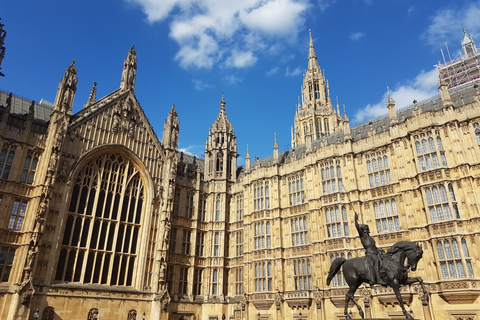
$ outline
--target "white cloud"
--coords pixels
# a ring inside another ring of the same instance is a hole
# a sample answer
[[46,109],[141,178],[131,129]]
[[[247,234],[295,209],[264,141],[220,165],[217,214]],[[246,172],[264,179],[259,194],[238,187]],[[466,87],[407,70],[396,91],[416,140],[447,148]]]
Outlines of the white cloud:
[[296,67],[293,71],[290,71],[289,67],[287,67],[285,75],[286,77],[291,76],[297,76],[302,74],[304,70],[304,69],[300,67]]
[[364,37],[365,37],[365,33],[359,32],[355,32],[350,35],[350,39],[355,41],[359,40]]
[[278,73],[279,69],[278,65],[277,67],[275,67],[266,72],[267,77],[268,76],[272,76]]
[[185,153],[183,154],[188,154],[193,156],[197,156],[198,159],[204,152],[205,151],[204,146],[200,145],[189,145],[191,146],[183,147],[179,147],[179,151]]
[[310,5],[308,0],[202,0],[124,0],[141,7],[150,22],[167,21],[170,25],[170,37],[177,42],[180,48],[175,57],[182,67],[210,68],[215,64],[224,62],[227,66],[239,68],[251,66],[257,62],[257,57],[263,53],[281,52],[283,43],[294,42],[304,23],[304,16]]
[[305,2],[286,0],[275,0],[271,1],[258,1],[253,7],[245,8],[239,12],[239,17],[242,22],[248,29],[275,36],[292,35],[292,30],[296,30],[304,21],[300,19],[292,19],[292,17],[300,17],[301,13],[305,10],[307,6]]
[[319,6],[321,11],[325,11],[326,9],[335,4],[338,0],[318,0],[318,4]]
[[222,78],[222,80],[223,82],[228,84],[231,85],[235,85],[243,81],[243,78],[235,76],[236,75],[228,75]]
[[410,7],[409,7],[407,11],[407,15],[411,15],[415,9],[415,5],[414,5]]
[[473,38],[480,36],[480,2],[476,2],[460,8],[439,9],[431,19],[431,23],[427,30],[421,35],[421,39],[436,49],[443,47],[445,42],[456,40],[457,42],[462,33],[462,27],[465,27],[467,32],[472,34]]
[[195,89],[198,91],[204,91],[202,90],[213,88],[213,85],[206,83],[198,79],[192,79],[193,84]]
[[[412,104],[413,100],[422,101],[438,94],[437,81],[438,83],[438,72],[436,68],[426,72],[423,69],[418,76],[413,80],[402,84],[398,84],[394,89],[389,92],[395,102],[397,110]],[[388,96],[388,92],[385,92],[379,102],[375,104],[370,104],[363,108],[356,113],[352,122],[355,123],[360,123],[373,118],[387,114],[388,110],[386,106]]]
[[257,60],[257,59],[253,54],[251,51],[239,51],[235,49],[233,49],[230,56],[226,59],[226,65],[229,66],[237,68],[242,68],[251,66],[255,64]]
[[167,17],[170,12],[177,4],[177,0],[164,0],[160,1],[152,0],[127,0],[127,2],[140,5],[147,16],[147,19],[151,22],[162,20]]

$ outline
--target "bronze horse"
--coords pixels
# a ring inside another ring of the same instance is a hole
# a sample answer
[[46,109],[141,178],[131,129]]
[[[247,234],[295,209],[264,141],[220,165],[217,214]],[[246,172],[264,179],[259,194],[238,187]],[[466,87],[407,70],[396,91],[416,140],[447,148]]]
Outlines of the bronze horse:
[[[390,286],[394,291],[400,306],[406,318],[410,320],[414,319],[406,310],[400,292],[400,285],[410,285],[417,282],[421,285],[424,295],[424,299],[428,300],[428,294],[421,278],[419,277],[408,277],[408,270],[416,271],[418,261],[422,258],[423,252],[422,247],[410,241],[400,241],[392,246],[383,256],[383,267],[381,271],[382,279],[385,283],[384,286]],[[370,267],[363,257],[355,258],[348,260],[341,257],[334,260],[330,268],[326,283],[328,286],[333,278],[343,265],[343,274],[346,281],[349,286],[346,296],[344,313],[347,319],[352,319],[348,312],[348,306],[350,299],[357,306],[360,316],[364,319],[364,312],[358,303],[354,298],[354,293],[362,283],[369,283],[370,279],[366,279],[366,268]],[[407,265],[404,264],[407,260]]]

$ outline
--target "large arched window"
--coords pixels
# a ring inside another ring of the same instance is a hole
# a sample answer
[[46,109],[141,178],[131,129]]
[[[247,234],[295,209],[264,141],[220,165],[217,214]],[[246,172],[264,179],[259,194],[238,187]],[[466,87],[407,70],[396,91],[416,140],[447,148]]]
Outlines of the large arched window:
[[59,281],[126,286],[132,285],[139,234],[144,196],[144,189],[139,172],[131,162],[120,154],[108,153],[91,160],[80,170],[75,178],[69,207],[55,279]]

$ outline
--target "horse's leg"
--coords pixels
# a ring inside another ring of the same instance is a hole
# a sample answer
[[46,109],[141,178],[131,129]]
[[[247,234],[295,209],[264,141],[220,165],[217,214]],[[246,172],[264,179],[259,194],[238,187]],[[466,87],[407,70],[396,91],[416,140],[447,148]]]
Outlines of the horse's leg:
[[350,300],[354,303],[359,311],[361,318],[364,318],[364,313],[361,307],[354,297],[354,294],[358,288],[360,286],[361,282],[360,283],[356,283],[351,286],[350,287],[346,295],[345,306],[344,313],[347,319],[351,319],[350,315],[348,313],[348,304]]
[[345,297],[345,301],[344,314],[346,318],[347,319],[351,319],[351,317],[348,313],[348,306],[350,298],[349,292],[348,291]]
[[390,284],[395,293],[397,300],[407,320],[414,320],[414,318],[409,314],[405,308],[402,297],[400,292],[400,288],[399,281],[396,279],[394,279],[394,280],[390,282]]
[[424,295],[423,296],[421,299],[423,301],[429,302],[429,296],[425,286],[422,279],[419,277],[413,277],[411,278],[407,278],[405,282],[406,285],[410,285],[417,282],[419,283],[422,289]]

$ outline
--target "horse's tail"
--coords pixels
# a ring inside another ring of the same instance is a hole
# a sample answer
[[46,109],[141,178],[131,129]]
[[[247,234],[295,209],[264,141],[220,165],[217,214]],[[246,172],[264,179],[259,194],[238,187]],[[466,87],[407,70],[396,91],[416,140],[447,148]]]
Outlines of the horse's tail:
[[327,285],[329,285],[331,281],[338,272],[343,264],[348,260],[342,257],[339,257],[334,260],[331,265],[326,282]]

